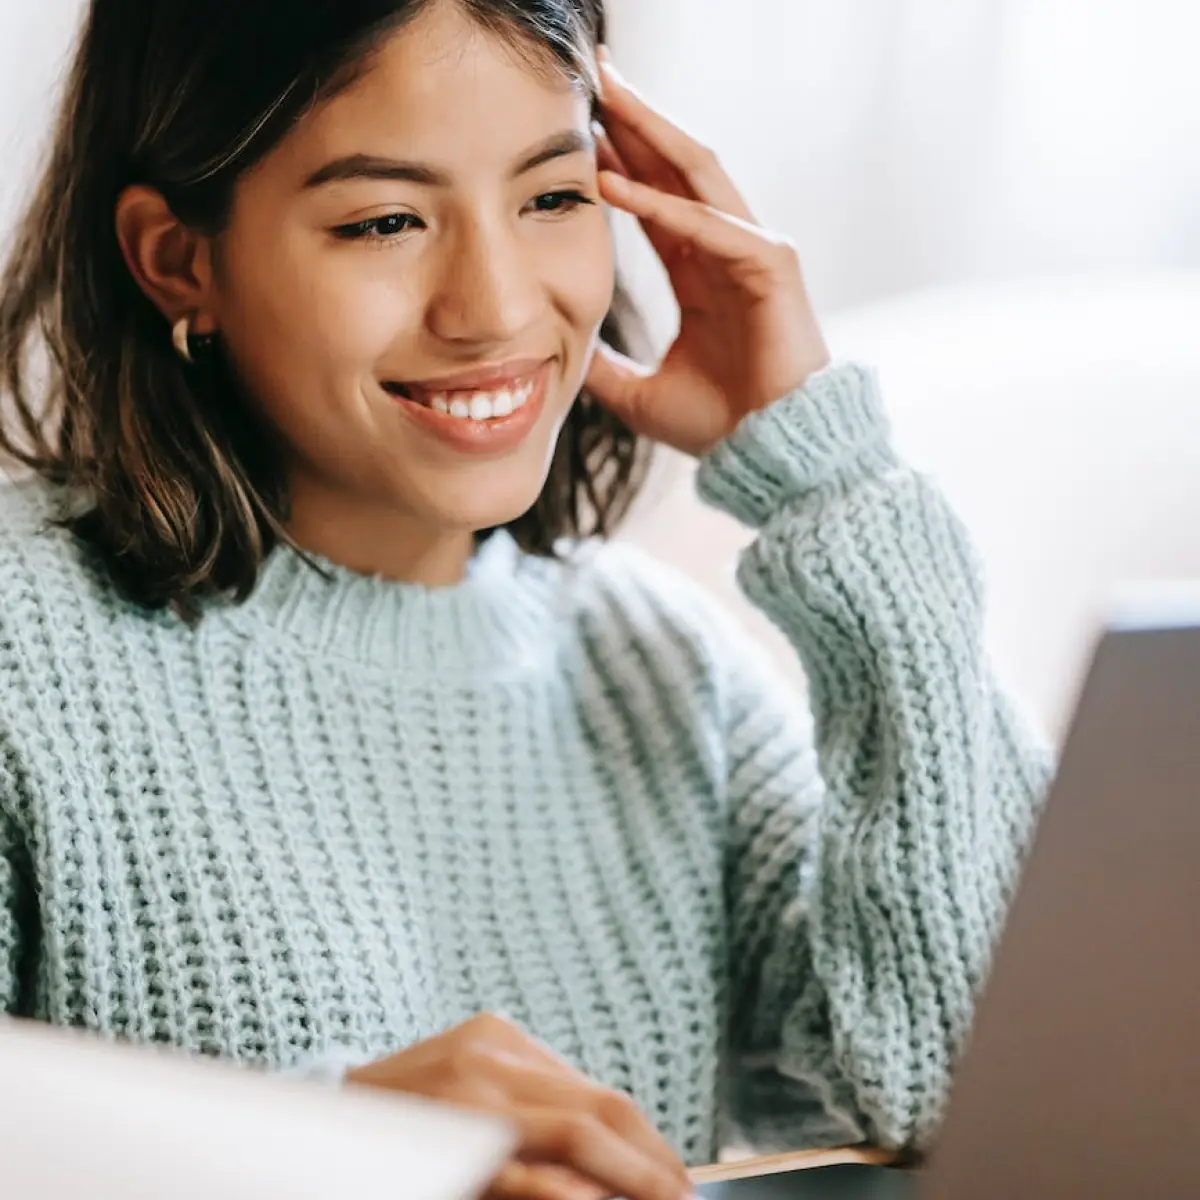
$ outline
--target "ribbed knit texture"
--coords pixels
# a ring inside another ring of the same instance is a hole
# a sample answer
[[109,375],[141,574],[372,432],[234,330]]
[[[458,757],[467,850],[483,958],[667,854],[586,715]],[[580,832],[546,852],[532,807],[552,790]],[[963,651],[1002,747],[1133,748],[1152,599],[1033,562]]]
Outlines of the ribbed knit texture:
[[936,1124],[1046,778],[1047,759],[1023,734],[983,659],[980,585],[965,536],[934,488],[895,460],[870,374],[849,365],[822,372],[801,391],[752,416],[699,467],[700,495],[760,529],[738,571],[744,591],[791,638],[811,682],[812,719],[729,618],[691,584],[626,547],[583,547],[566,563],[527,559],[503,533],[484,545],[465,583],[442,590],[390,583],[331,567],[324,579],[287,550],[275,552],[249,602],[212,608],[196,628],[120,601],[86,550],[46,522],[57,501],[40,483],[3,490],[0,506],[0,1011],[282,1068],[378,1057],[487,1009],[508,1014],[599,1081],[629,1091],[691,1162],[710,1160],[721,1138],[742,1135],[766,1148],[869,1138],[892,1146],[926,1139]]

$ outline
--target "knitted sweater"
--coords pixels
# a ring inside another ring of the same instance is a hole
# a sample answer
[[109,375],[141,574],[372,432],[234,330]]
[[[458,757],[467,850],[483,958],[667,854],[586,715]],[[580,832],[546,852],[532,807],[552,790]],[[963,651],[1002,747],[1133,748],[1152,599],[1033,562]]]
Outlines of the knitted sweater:
[[121,600],[89,551],[48,521],[58,501],[40,482],[0,491],[0,1011],[281,1069],[337,1057],[369,1061],[487,1010],[505,1013],[597,1080],[630,1093],[691,1163],[710,1159],[722,1139],[737,1135],[765,1148],[872,1139],[888,1146],[923,1141],[936,1126],[1048,770],[992,679],[981,644],[981,585],[966,538],[935,488],[895,459],[871,374],[842,365],[747,420],[699,465],[700,495],[759,530],[738,569],[744,593],[788,635],[811,683],[811,715],[711,599],[624,545],[584,545],[561,561],[526,557],[503,532],[484,543],[463,583],[439,589],[368,578],[329,564],[326,579],[286,549],[273,552],[248,602],[213,605],[196,626]]

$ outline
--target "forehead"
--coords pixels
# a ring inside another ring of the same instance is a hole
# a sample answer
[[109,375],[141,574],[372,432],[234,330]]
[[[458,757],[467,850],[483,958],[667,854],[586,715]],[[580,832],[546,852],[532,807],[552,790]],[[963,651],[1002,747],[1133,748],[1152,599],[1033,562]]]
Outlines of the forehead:
[[308,117],[295,150],[309,162],[350,152],[396,153],[433,162],[468,162],[483,167],[490,163],[511,164],[512,155],[556,132],[577,127],[588,128],[591,102],[582,87],[572,82],[548,50],[508,40],[472,21],[454,4],[438,3],[391,37],[373,53],[356,81]]

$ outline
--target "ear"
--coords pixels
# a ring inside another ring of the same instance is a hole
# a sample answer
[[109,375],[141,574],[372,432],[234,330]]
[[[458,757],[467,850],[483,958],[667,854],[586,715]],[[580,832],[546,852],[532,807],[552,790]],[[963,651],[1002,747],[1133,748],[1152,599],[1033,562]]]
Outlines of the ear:
[[122,191],[115,206],[115,223],[118,241],[127,266],[138,285],[171,326],[183,316],[191,317],[191,332],[197,334],[215,333],[212,291],[213,282],[211,240],[191,230],[176,217],[159,191],[143,185],[133,185]]

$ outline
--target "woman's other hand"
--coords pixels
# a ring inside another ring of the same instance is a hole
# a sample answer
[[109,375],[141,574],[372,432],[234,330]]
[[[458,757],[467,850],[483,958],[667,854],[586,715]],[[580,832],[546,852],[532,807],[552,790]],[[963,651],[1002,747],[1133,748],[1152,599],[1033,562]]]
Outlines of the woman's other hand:
[[626,1095],[596,1085],[513,1024],[496,1016],[480,1015],[443,1034],[347,1074],[348,1083],[404,1092],[503,1116],[517,1129],[518,1149],[486,1193],[487,1200],[593,1200],[619,1195],[630,1200],[681,1200],[692,1193],[684,1167],[671,1148]]

